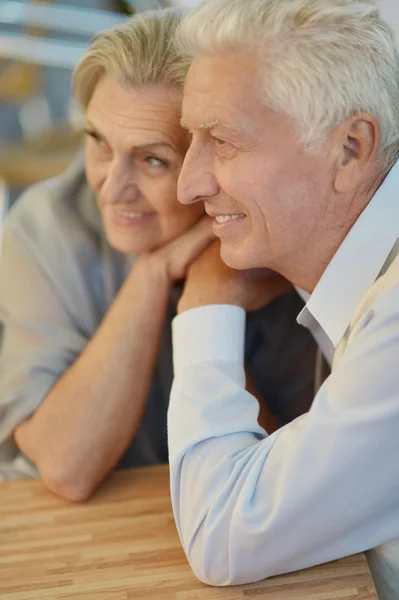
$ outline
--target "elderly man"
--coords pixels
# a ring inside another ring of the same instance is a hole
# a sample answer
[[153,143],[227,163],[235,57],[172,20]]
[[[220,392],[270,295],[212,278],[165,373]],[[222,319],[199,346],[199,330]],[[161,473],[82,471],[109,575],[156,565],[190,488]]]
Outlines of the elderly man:
[[[382,598],[399,598],[395,574],[399,533],[399,200],[399,61],[392,34],[371,0],[210,0],[184,19],[178,42],[190,65],[185,88],[182,123],[193,136],[180,178],[179,195],[183,204],[204,201],[207,213],[214,219],[214,233],[221,239],[221,259],[236,272],[219,262],[213,247],[192,265],[173,326],[175,377],[169,412],[169,440],[173,507],[180,537],[193,569],[201,580],[216,585],[239,584],[310,566],[379,546],[370,556]],[[320,388],[310,411],[271,435],[257,425],[257,403],[244,389],[243,346],[246,312],[270,301],[286,288],[282,277],[265,273],[257,267],[270,267],[294,284],[309,301],[297,320],[312,332],[332,366],[332,373]]]

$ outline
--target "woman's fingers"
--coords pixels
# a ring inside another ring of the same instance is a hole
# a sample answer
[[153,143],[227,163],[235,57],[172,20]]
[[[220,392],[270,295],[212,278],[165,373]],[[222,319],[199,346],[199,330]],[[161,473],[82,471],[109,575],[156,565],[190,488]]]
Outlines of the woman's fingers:
[[165,252],[168,265],[168,271],[174,280],[183,278],[189,265],[215,238],[212,231],[211,220],[207,215],[201,219],[198,223],[189,230],[165,246],[161,251]]

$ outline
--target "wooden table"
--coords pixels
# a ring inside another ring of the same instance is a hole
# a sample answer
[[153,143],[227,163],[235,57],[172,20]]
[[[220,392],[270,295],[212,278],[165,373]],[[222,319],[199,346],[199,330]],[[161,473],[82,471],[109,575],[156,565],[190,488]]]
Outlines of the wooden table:
[[114,473],[91,500],[79,505],[70,504],[45,490],[41,481],[23,480],[0,483],[0,600],[216,600],[375,600],[376,596],[365,558],[359,555],[303,571],[245,586],[229,588],[214,588],[201,584],[192,573],[179,543],[171,510],[167,467],[154,467]]

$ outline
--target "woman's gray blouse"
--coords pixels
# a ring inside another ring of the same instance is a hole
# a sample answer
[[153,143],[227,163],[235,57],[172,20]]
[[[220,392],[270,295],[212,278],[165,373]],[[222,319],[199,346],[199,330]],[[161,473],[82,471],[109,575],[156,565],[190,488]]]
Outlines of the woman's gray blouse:
[[[95,332],[132,266],[134,259],[112,249],[107,242],[93,195],[85,179],[83,158],[79,157],[69,170],[60,176],[30,188],[11,210],[4,233],[0,267],[0,320],[3,328],[0,355],[0,478],[38,476],[34,465],[24,457],[15,444],[13,434],[14,428],[35,411],[57,380],[74,362]],[[308,409],[312,400],[315,347],[309,333],[295,322],[303,301],[293,292],[273,302],[269,307],[248,315],[246,339],[246,357],[247,367],[264,398],[284,424]],[[172,379],[171,324],[181,286],[176,286],[171,295],[164,329],[145,413],[139,429],[118,466],[132,466],[167,462],[166,415]]]

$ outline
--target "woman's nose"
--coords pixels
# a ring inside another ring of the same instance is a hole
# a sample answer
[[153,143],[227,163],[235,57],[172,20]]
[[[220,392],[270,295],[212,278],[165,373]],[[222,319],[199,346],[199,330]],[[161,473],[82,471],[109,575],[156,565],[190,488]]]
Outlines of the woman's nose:
[[101,197],[104,202],[109,203],[124,202],[133,201],[137,198],[139,191],[137,183],[137,177],[134,171],[134,166],[125,164],[121,161],[115,160],[110,164],[103,183],[101,191]]

